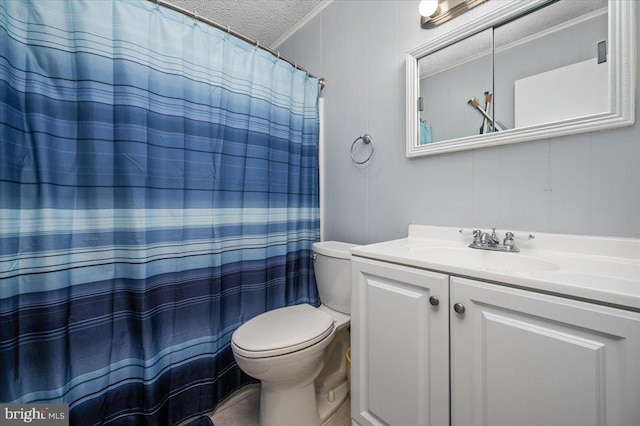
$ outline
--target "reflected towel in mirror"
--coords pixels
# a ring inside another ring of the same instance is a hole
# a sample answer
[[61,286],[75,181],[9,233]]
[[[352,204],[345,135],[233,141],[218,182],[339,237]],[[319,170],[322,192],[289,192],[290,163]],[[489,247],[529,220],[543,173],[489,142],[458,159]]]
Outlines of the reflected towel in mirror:
[[420,120],[420,145],[422,145],[427,144],[432,142],[432,137],[431,128],[429,124],[422,120]]

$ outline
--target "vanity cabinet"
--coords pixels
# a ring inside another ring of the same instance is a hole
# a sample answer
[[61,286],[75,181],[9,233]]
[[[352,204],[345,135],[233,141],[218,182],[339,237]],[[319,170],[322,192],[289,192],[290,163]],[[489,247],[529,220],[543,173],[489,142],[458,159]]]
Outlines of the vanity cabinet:
[[[576,425],[640,426],[640,313],[552,295],[362,258],[355,256],[352,261],[353,278],[352,329],[352,420],[359,425],[509,426]],[[437,296],[439,304],[433,306],[428,299]]]
[[358,258],[352,258],[353,279],[351,316],[352,364],[352,418],[360,425],[439,426],[449,424],[449,350],[448,275]]

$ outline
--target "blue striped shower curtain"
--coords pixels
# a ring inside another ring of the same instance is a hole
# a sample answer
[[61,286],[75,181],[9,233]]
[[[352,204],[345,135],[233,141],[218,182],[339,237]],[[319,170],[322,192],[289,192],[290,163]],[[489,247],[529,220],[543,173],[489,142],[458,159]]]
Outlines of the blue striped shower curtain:
[[1,0],[0,13],[0,403],[70,403],[72,425],[113,424],[175,424],[188,417],[208,411],[231,392],[251,381],[235,364],[230,347],[231,334],[241,323],[266,310],[298,303],[319,304],[313,273],[311,244],[319,239],[318,154],[318,81],[268,53],[188,17],[146,1]]

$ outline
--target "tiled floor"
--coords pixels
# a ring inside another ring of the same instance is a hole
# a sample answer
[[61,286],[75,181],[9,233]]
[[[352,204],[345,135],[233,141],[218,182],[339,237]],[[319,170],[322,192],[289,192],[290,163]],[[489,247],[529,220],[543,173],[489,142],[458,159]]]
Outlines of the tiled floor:
[[[245,426],[258,425],[259,415],[260,389],[258,385],[246,387],[240,390],[233,395],[218,408],[211,417],[215,426]],[[348,397],[340,408],[322,425],[324,426],[350,426],[350,400]]]

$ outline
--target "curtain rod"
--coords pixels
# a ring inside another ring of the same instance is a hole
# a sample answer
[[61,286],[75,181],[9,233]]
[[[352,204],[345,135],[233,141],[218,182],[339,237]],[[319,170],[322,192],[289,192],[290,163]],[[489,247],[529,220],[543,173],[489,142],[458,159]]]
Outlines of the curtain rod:
[[[279,51],[275,51],[266,46],[260,44],[258,40],[254,40],[233,30],[228,26],[224,26],[203,16],[198,15],[196,11],[192,12],[188,10],[164,0],[147,0],[159,5],[183,14],[189,17],[209,25],[226,32],[229,34],[268,52],[280,59],[288,63],[297,69],[305,72],[310,78],[318,78],[292,60],[291,60],[282,55]],[[323,78],[319,78],[318,81],[321,87],[321,91],[325,86],[327,81]]]

